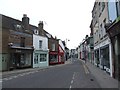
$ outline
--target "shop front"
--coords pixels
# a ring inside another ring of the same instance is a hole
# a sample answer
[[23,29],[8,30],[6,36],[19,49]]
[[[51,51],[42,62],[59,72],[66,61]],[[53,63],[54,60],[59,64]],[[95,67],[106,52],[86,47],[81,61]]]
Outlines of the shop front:
[[109,45],[106,45],[100,48],[100,61],[101,67],[102,69],[108,71],[106,72],[110,73],[110,64],[109,51]]
[[12,70],[10,69],[24,68],[32,67],[32,55],[33,49],[31,48],[24,48],[20,47],[22,48],[15,47],[11,47],[9,50],[10,57],[9,64],[9,69]]
[[33,68],[40,67],[47,67],[49,63],[48,62],[48,51],[36,50],[35,52],[34,50],[33,57]]
[[99,57],[99,49],[97,49],[94,51],[95,55],[95,61],[94,62],[97,67],[99,67],[100,62]]
[[112,51],[113,53],[112,54],[113,58],[112,63],[113,61],[113,77],[119,80],[120,82],[120,20],[118,21],[117,21],[113,23],[108,27],[109,26],[106,26],[107,30],[106,31],[108,34],[110,38],[112,47]]
[[58,64],[58,52],[50,51],[49,54],[49,63],[50,65],[57,64]]

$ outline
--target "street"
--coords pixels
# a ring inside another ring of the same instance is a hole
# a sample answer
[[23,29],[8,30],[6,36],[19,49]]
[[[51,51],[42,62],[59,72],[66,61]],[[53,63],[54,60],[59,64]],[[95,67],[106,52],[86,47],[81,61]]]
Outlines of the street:
[[96,80],[91,74],[87,68],[83,63],[82,65],[82,62],[77,59],[72,59],[69,64],[58,66],[54,66],[56,67],[41,70],[32,72],[22,73],[24,74],[13,75],[7,78],[3,78],[3,83],[2,81],[3,85],[2,83],[3,88],[100,88],[100,87]]

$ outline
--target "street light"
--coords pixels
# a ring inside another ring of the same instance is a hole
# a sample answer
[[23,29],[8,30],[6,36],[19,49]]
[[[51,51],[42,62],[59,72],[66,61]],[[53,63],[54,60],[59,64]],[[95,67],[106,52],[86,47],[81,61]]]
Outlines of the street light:
[[67,41],[71,41],[70,40],[66,38],[66,48],[67,46]]

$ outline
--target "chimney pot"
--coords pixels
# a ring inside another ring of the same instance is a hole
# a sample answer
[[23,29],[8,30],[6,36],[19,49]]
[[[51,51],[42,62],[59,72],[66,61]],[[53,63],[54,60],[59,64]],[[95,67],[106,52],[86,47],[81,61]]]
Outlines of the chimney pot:
[[27,14],[23,14],[23,17],[27,17]]

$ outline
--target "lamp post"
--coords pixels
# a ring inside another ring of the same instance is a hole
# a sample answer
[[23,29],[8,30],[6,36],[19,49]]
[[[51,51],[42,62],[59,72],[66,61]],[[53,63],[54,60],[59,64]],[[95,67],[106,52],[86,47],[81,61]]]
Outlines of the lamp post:
[[67,42],[70,41],[70,40],[66,38],[66,48],[67,46]]
[[66,62],[69,57],[69,49],[67,47],[67,41],[71,41],[70,40],[66,38],[65,43],[65,52],[66,50],[65,54]]

